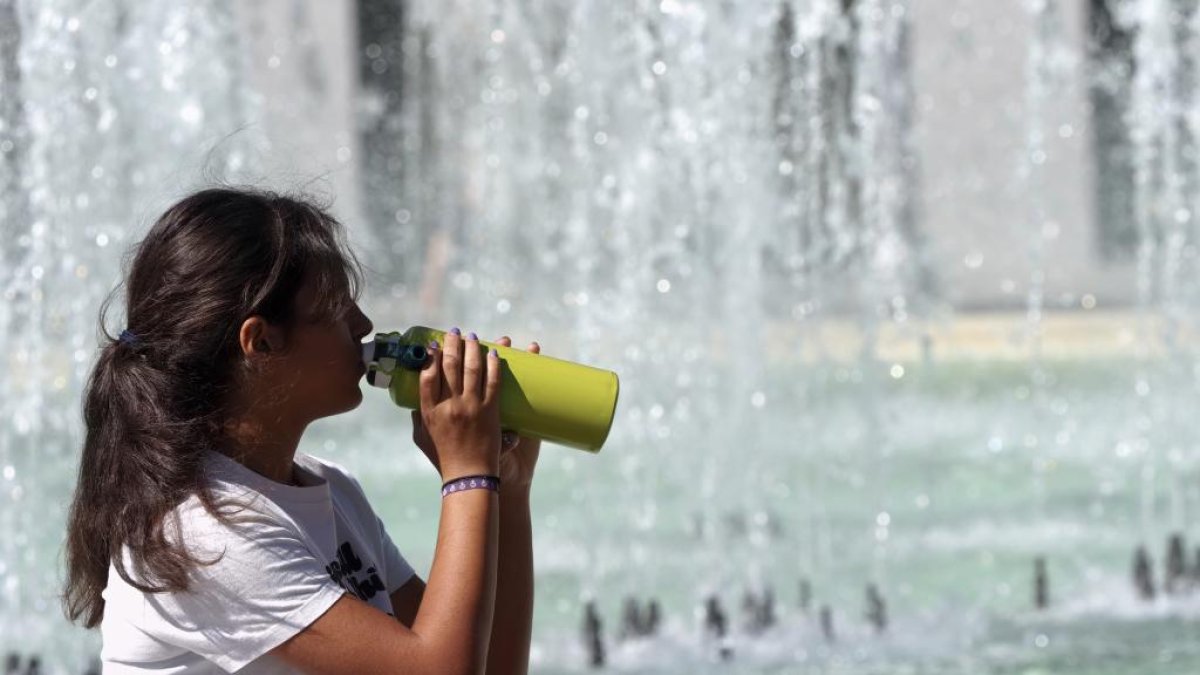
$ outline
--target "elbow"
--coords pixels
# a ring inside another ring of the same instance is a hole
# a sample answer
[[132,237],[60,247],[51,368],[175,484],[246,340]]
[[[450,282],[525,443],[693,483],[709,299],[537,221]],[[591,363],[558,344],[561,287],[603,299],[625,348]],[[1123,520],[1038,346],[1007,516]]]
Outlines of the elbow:
[[486,660],[462,659],[460,663],[449,664],[451,667],[440,667],[430,672],[435,672],[441,675],[485,675],[486,671]]
[[460,643],[443,643],[426,652],[427,657],[425,660],[428,667],[420,671],[440,675],[485,675],[487,668],[487,642],[486,637],[482,645],[468,645]]

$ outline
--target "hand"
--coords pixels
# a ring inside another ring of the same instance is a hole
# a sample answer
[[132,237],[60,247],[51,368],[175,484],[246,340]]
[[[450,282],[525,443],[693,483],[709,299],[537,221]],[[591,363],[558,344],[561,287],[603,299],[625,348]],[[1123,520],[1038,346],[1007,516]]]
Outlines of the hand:
[[445,481],[467,474],[493,474],[499,472],[500,438],[499,413],[499,397],[501,382],[501,366],[499,358],[490,355],[484,356],[477,340],[450,333],[444,335],[445,344],[430,351],[432,357],[420,374],[420,408],[413,411],[414,439]]
[[[541,439],[522,437],[511,431],[502,431],[502,449],[500,460],[501,494],[508,487],[528,488],[531,484],[535,467],[540,454]],[[495,342],[506,347],[511,347],[511,339],[505,335]],[[540,353],[540,345],[533,341],[526,350],[535,354]]]

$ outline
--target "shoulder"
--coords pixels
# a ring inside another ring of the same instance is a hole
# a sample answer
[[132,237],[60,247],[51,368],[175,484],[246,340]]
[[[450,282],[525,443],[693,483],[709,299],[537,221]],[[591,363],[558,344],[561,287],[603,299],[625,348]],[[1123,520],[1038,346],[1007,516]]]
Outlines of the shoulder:
[[294,461],[313,473],[323,478],[328,482],[332,494],[351,498],[365,503],[367,499],[365,492],[360,482],[349,469],[340,463],[332,460],[301,452],[297,452]]
[[283,539],[302,539],[302,529],[290,514],[275,503],[256,492],[233,493],[225,490],[216,490],[211,493],[215,512],[211,511],[195,493],[166,514],[163,524],[164,536],[172,543],[183,542],[191,553],[222,554],[232,549],[257,549],[265,542]]

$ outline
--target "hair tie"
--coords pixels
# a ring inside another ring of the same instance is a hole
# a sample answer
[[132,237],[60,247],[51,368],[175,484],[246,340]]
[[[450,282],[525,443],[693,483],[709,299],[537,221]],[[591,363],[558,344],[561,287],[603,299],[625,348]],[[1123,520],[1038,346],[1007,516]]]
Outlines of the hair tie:
[[121,333],[119,337],[119,341],[124,344],[136,344],[139,340],[137,335],[125,328]]

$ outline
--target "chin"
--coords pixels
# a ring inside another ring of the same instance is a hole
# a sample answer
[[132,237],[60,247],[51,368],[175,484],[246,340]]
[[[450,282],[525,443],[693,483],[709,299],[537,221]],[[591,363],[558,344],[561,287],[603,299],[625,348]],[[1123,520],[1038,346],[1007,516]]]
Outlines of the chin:
[[356,389],[350,395],[338,405],[331,407],[322,417],[326,417],[344,413],[353,410],[359,406],[363,399],[363,395],[360,390]]

